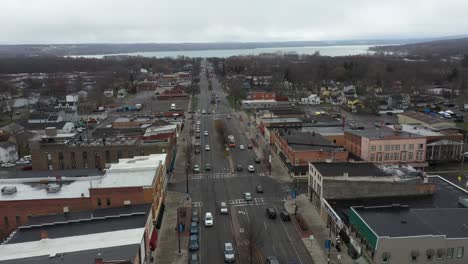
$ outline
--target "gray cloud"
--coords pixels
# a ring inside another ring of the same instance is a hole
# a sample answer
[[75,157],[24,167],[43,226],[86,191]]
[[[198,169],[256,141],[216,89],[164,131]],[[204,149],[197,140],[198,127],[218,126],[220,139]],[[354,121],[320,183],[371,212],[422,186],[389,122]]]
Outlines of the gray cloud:
[[0,2],[0,43],[5,44],[32,43],[84,43],[107,42],[188,42],[320,40],[392,37],[411,37],[456,35],[468,33],[468,20],[466,16],[468,0],[397,0],[387,1],[365,0],[291,0],[287,1],[271,0],[238,0],[234,1],[214,0],[64,0],[6,0]]

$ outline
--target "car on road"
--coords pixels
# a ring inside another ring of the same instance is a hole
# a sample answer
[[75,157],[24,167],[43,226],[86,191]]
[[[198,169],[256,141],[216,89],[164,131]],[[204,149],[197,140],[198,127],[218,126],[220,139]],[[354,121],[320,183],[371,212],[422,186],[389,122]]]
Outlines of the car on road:
[[206,145],[205,148],[206,151],[210,151],[210,145]]
[[281,211],[280,214],[280,218],[284,221],[290,221],[290,217],[289,213],[285,211]]
[[206,212],[205,215],[205,227],[213,226],[214,222],[213,216],[211,212]]
[[194,234],[189,237],[189,250],[191,251],[195,251],[199,250],[198,236]]
[[236,170],[239,171],[243,171],[243,168],[241,164],[239,164],[236,166]]
[[276,219],[277,214],[275,209],[273,207],[270,207],[266,208],[266,214],[268,217],[268,218],[272,219]]
[[252,149],[253,147],[253,145],[249,143],[247,146],[248,149]]
[[244,195],[244,199],[247,201],[252,201],[252,196],[250,192],[245,192]]
[[228,210],[226,202],[221,202],[220,205],[220,213],[223,214],[227,214],[228,212]]
[[196,123],[198,125],[202,124],[200,123],[202,122],[198,120]]
[[208,136],[208,134],[209,136],[208,131],[204,131],[204,136]]
[[196,133],[200,133],[200,128],[198,126],[196,129]]
[[192,253],[190,256],[190,260],[189,264],[199,264],[198,256],[197,253]]
[[248,167],[248,171],[251,172],[255,172],[255,169],[253,165],[249,165]]
[[235,254],[234,249],[232,243],[228,243],[230,242],[224,244],[224,258],[225,262],[230,263],[236,262],[235,261]]
[[20,160],[16,161],[16,165],[23,165],[31,163],[30,162],[30,161],[22,159],[18,159]]
[[191,222],[190,229],[190,234],[198,234],[198,223],[196,222]]
[[231,119],[231,115],[228,114],[227,117],[227,119]]
[[8,163],[3,163],[1,166],[1,167],[6,168],[11,168],[16,166],[14,165],[16,164],[12,163],[6,162]]
[[257,185],[256,188],[256,192],[259,193],[263,193],[264,191],[262,186],[261,185]]
[[200,166],[196,164],[195,164],[193,168],[193,170],[195,173],[199,173],[200,171]]
[[197,222],[198,224],[199,220],[199,212],[197,211],[192,211],[192,215],[191,220],[193,222]]
[[239,146],[240,150],[244,150],[245,148],[245,146],[243,145],[241,145]]
[[202,111],[202,114],[206,114],[206,110],[204,108]]
[[266,262],[266,264],[280,264],[279,260],[275,257],[273,256],[269,256],[271,257],[267,257]]
[[258,164],[259,163],[261,162],[260,158],[256,157],[254,158],[254,162]]
[[200,132],[197,132],[195,137],[198,138],[200,138]]
[[205,166],[205,170],[207,171],[211,171],[212,168],[210,163],[206,163]]

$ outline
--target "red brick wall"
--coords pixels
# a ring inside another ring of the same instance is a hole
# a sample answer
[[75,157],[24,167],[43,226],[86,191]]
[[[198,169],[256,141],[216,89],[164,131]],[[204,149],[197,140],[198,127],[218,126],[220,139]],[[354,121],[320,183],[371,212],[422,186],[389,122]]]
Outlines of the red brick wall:
[[356,135],[350,133],[345,131],[344,137],[345,139],[345,149],[351,153],[359,157],[361,157],[361,140],[362,140],[360,136]]
[[277,98],[275,93],[263,92],[252,92],[250,96],[251,98],[251,100],[269,100]]
[[[20,216],[20,225],[26,224],[28,220],[28,216],[34,216],[52,214],[59,214],[63,213],[63,208],[68,206],[70,212],[73,212],[90,210],[91,206],[89,198],[73,198],[69,199],[58,199],[36,200],[5,201],[0,202],[0,212],[1,217],[0,222],[0,238],[3,238],[17,227],[16,216]],[[8,217],[8,228],[5,224],[5,217]]]
[[[90,193],[93,209],[105,208],[110,207],[119,207],[124,206],[124,200],[130,200],[132,204],[139,204],[150,203],[153,201],[146,201],[144,193],[141,187],[124,187],[122,188],[109,188],[91,189]],[[98,199],[101,199],[101,207],[98,206]],[[110,206],[107,206],[107,199],[110,199]]]

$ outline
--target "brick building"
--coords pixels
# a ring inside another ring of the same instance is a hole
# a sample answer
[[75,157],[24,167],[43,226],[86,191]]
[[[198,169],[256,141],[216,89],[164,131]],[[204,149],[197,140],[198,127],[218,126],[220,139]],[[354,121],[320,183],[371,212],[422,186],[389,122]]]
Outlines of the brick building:
[[9,179],[0,181],[0,188],[2,192],[0,199],[0,210],[2,214],[0,221],[0,238],[4,238],[18,226],[26,224],[31,216],[54,214],[62,214],[106,208],[120,207],[133,204],[152,204],[152,219],[156,221],[164,199],[167,180],[165,163],[167,154],[154,154],[147,156],[141,156],[125,159],[120,159],[118,163],[111,165],[102,176],[75,177],[55,177],[27,179]]
[[426,153],[426,137],[401,131],[395,131],[386,127],[379,129],[357,130],[346,130],[344,135],[345,137],[345,148],[351,153],[365,161],[388,164],[401,164],[399,163],[409,164],[415,167],[424,167],[428,165],[425,161]]
[[[166,153],[171,157],[176,140],[175,133],[153,140],[145,140],[137,138],[105,138],[86,140],[80,140],[79,136],[73,133],[67,134],[57,134],[53,129],[43,137],[38,140],[32,140],[30,144],[33,170],[52,170],[93,168],[104,169],[108,164],[117,162],[120,158],[131,158],[135,156],[142,156],[161,153]],[[172,159],[168,159],[166,164],[167,166]]]
[[292,174],[292,176],[305,178],[307,173],[307,167],[309,162],[316,162],[329,160],[340,161],[346,161],[348,158],[348,152],[323,136],[317,133],[311,132],[303,132],[293,129],[276,129],[271,132],[270,138],[273,151],[279,154],[285,164],[291,172],[296,171],[294,167],[305,167],[305,171],[303,175]]

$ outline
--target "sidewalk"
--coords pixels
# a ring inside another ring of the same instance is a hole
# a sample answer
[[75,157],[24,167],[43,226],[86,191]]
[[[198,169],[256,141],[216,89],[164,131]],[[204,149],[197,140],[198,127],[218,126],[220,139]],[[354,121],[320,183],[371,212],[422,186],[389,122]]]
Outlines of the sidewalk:
[[159,237],[156,250],[154,253],[154,263],[184,264],[188,262],[188,235],[190,222],[186,223],[186,227],[185,232],[181,233],[181,253],[178,253],[178,236],[176,228],[177,222],[177,208],[186,208],[186,220],[190,220],[191,212],[191,200],[187,198],[186,194],[176,192],[168,191],[166,196],[165,203],[166,206],[162,223],[159,233]]
[[[302,194],[297,197],[295,204],[298,206],[298,213],[302,215],[308,226],[309,230],[307,231],[302,231],[293,215],[292,220],[305,246],[314,260],[314,263],[327,263],[327,253],[324,246],[325,244],[325,240],[329,239],[329,230],[312,204],[308,199],[306,194]],[[338,252],[333,246],[330,255],[330,264],[352,264],[356,262],[347,254],[347,247],[342,242],[341,252]],[[286,210],[294,215],[294,202],[286,201],[285,206]],[[337,235],[332,234],[332,241],[335,245],[335,236]],[[309,239],[312,234],[313,236],[313,240]],[[339,254],[342,259],[337,259]]]
[[[293,181],[292,177],[290,176],[288,171],[276,153],[269,150],[271,149],[269,145],[259,131],[253,118],[254,117],[250,118],[244,111],[241,111],[237,114],[242,117],[241,127],[241,131],[245,131],[244,132],[247,138],[253,138],[257,142],[258,146],[254,148],[254,151],[259,158],[265,161],[265,166],[268,161],[269,157],[265,156],[265,152],[271,153],[271,166],[272,164],[271,173],[271,177],[282,183],[289,183]],[[247,122],[251,123],[250,127],[247,126]],[[256,136],[258,133],[259,137],[257,139]]]

